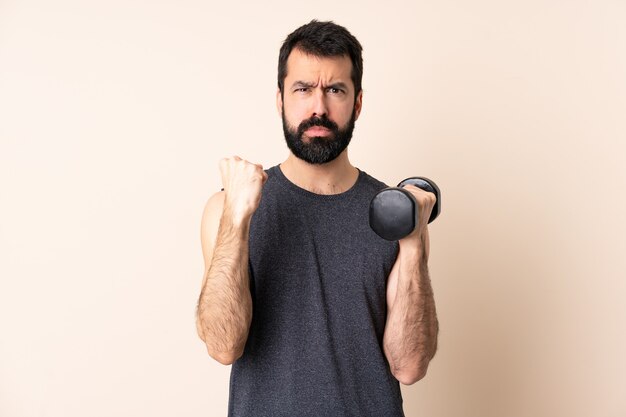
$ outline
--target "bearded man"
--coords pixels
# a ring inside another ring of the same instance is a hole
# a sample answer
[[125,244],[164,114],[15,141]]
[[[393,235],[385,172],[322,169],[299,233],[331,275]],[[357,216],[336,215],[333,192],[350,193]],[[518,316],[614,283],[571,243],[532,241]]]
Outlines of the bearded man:
[[438,324],[428,270],[429,242],[427,222],[436,200],[433,194],[409,185],[405,187],[416,197],[420,212],[419,226],[408,236],[392,243],[379,238],[368,225],[369,201],[386,185],[351,164],[347,149],[362,106],[362,46],[345,28],[334,23],[313,21],[289,34],[279,52],[277,104],[290,154],[283,163],[268,169],[237,157],[225,158],[219,164],[224,189],[208,199],[202,218],[202,247],[206,267],[197,312],[197,330],[211,357],[224,364],[232,364],[230,385],[229,416],[377,416],[404,416],[399,383],[412,384],[424,376],[437,347]]

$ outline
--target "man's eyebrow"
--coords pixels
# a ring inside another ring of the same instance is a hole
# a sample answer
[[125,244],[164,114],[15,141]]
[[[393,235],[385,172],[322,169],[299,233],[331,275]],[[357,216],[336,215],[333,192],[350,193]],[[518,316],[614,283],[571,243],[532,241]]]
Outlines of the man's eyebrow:
[[333,88],[342,90],[346,90],[348,89],[348,85],[346,83],[342,82],[335,82],[337,83],[333,83],[326,86],[326,88]]
[[[296,81],[292,84],[292,88],[312,88],[317,86],[317,84],[316,83],[299,80],[297,81]],[[337,89],[346,90],[348,89],[348,85],[344,82],[339,81],[325,86],[325,88],[333,88]]]
[[298,80],[299,81],[295,81],[292,85],[292,88],[311,88],[316,86],[316,84],[311,82],[304,81]]

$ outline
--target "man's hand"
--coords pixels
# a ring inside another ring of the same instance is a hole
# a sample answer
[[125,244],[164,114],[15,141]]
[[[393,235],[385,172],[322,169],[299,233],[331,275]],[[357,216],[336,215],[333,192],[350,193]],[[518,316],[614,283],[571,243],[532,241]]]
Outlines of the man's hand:
[[418,206],[418,214],[419,216],[417,226],[411,234],[412,235],[423,233],[427,226],[433,209],[437,200],[435,194],[424,190],[413,185],[408,184],[402,187],[414,196]]
[[224,207],[224,213],[229,215],[234,224],[239,224],[245,220],[249,219],[257,208],[260,202],[262,186],[267,181],[267,175],[260,164],[254,164],[242,159],[237,156],[233,156],[235,157],[222,159],[219,164],[225,196]]
[[437,199],[434,193],[423,190],[413,185],[405,185],[403,188],[408,191],[414,196],[418,206],[418,213],[417,226],[412,233],[407,236],[402,240],[407,242],[412,241],[421,245],[423,249],[424,260],[427,260],[429,255],[429,248],[428,223]]

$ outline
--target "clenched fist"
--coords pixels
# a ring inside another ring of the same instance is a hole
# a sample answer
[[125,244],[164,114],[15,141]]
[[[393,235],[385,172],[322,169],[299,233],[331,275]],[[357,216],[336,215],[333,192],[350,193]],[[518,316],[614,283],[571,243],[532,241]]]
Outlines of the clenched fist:
[[431,221],[430,217],[437,200],[437,196],[433,193],[418,187],[410,183],[401,186],[412,194],[418,207],[417,211],[418,217],[416,220],[416,226],[413,233],[422,233],[426,228],[427,224]]
[[262,165],[249,162],[237,156],[220,160],[219,166],[221,174],[223,187],[225,192],[224,212],[229,214],[235,223],[239,223],[248,220],[259,206],[262,188],[267,179],[267,175],[263,169]]

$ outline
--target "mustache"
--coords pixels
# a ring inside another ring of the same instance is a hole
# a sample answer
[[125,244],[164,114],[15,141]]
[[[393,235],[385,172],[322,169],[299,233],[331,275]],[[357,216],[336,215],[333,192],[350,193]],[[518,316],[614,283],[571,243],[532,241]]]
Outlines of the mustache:
[[334,132],[338,132],[338,126],[336,123],[324,116],[325,117],[312,117],[301,122],[298,128],[298,135],[300,136],[308,129],[315,126],[318,126],[326,128]]

